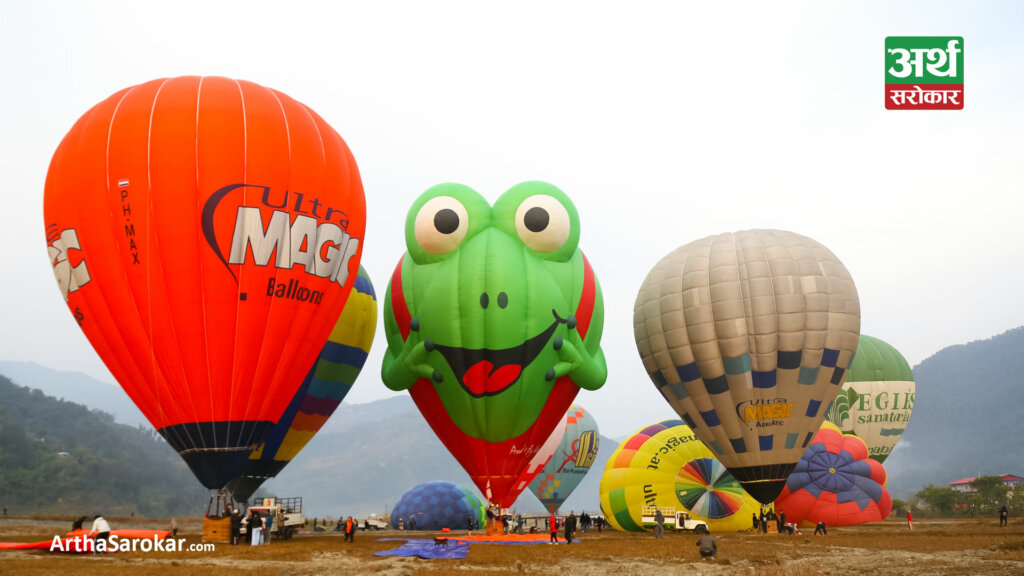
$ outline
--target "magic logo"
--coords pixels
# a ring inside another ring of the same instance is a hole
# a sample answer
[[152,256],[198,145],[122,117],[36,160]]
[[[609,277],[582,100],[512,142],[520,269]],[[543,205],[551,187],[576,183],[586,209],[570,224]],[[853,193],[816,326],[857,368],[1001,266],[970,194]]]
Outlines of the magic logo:
[[[202,227],[206,241],[225,266],[245,264],[251,255],[254,265],[289,270],[296,266],[302,266],[307,274],[344,285],[349,275],[349,262],[358,250],[360,239],[352,237],[348,232],[348,217],[344,211],[321,202],[318,198],[287,190],[273,192],[269,187],[244,184],[233,184],[220,188],[207,200],[202,213]],[[218,241],[215,223],[220,221],[219,209],[236,205],[233,230],[228,252],[225,256]],[[222,202],[233,192],[248,198],[255,190],[262,206],[239,205]],[[286,290],[283,283],[276,288],[271,284],[267,293],[298,293],[302,290],[311,291],[290,281]]]
[[736,408],[738,416],[746,423],[791,418],[793,403],[784,398],[776,398],[772,399],[767,399],[755,400],[739,403]]

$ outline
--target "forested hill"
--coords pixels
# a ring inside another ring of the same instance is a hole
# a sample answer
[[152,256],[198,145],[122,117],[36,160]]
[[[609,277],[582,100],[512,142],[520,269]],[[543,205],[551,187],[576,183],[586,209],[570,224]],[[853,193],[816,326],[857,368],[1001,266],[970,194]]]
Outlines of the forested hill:
[[128,515],[132,512],[149,518],[201,514],[205,509],[209,494],[195,479],[186,465],[164,440],[147,427],[143,429],[115,423],[111,415],[81,405],[47,396],[40,391],[19,386],[0,374],[0,506],[8,508],[9,513],[36,513]]
[[944,487],[958,479],[983,475],[1024,474],[1024,423],[1018,411],[1024,396],[1024,326],[985,340],[945,348],[913,368],[916,385],[915,406],[905,433],[885,464],[890,479],[888,487],[897,496],[917,490],[926,483]]

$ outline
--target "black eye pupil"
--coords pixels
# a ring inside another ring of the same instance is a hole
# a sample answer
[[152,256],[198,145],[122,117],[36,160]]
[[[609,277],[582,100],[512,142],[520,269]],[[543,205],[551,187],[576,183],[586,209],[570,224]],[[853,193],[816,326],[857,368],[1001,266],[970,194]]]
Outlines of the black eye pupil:
[[446,208],[438,211],[434,217],[434,226],[441,234],[450,234],[456,231],[459,227],[460,222],[458,214],[450,209]]
[[542,231],[547,228],[550,218],[549,213],[544,208],[538,207],[533,207],[528,210],[524,216],[524,224],[526,228],[532,232],[537,233]]

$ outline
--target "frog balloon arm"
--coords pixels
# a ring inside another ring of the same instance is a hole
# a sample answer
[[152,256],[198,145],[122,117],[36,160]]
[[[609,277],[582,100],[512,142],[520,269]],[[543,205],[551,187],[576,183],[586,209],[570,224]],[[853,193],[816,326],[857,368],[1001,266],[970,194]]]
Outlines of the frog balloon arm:
[[588,390],[596,390],[603,385],[607,377],[607,369],[603,351],[599,348],[593,356],[588,353],[581,339],[576,345],[571,341],[556,336],[554,346],[559,356],[559,362],[547,371],[546,378],[550,380],[568,375],[576,385]]
[[[419,337],[419,331],[412,329],[397,356],[392,354],[391,350],[386,351],[386,356],[382,368],[382,379],[391,390],[406,390],[421,378],[433,379],[440,382],[440,373],[432,366],[426,362],[429,353],[432,348],[432,341],[428,338],[424,339]],[[418,325],[414,318],[413,326]]]

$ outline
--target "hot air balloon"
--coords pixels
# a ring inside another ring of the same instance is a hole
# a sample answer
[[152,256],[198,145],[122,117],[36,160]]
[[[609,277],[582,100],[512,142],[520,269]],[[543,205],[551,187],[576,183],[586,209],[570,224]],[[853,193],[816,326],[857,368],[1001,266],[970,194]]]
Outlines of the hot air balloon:
[[81,329],[118,382],[160,434],[178,451],[205,487],[219,489],[242,472],[251,453],[281,417],[334,326],[356,278],[365,228],[365,200],[356,164],[344,140],[312,110],[280,92],[249,82],[217,77],[181,77],[156,80],[119,91],[83,114],[60,143],[51,162],[45,186],[44,206],[48,252],[62,296]]
[[618,530],[643,531],[642,516],[643,506],[656,506],[661,509],[687,510],[695,517],[706,521],[711,532],[738,531],[750,528],[750,516],[760,511],[760,504],[743,490],[740,484],[697,438],[686,424],[679,420],[667,420],[644,428],[622,442],[610,456],[602,477],[599,490],[601,507],[607,521]]
[[241,476],[231,481],[227,487],[236,500],[247,501],[263,482],[279,473],[315,435],[336,410],[355,382],[366,360],[375,335],[377,316],[377,303],[373,285],[361,265],[356,280],[345,306],[319,356],[279,421],[269,433],[266,440],[250,455],[248,464]]
[[391,279],[384,307],[388,346],[381,371],[384,384],[395,390],[408,389],[424,417],[489,501],[508,508],[532,478],[523,473],[564,415],[580,388],[595,390],[605,382],[607,371],[599,343],[603,325],[603,301],[593,270],[577,246],[580,233],[579,217],[571,200],[559,189],[544,182],[526,182],[509,189],[491,207],[479,193],[461,184],[443,184],[429,189],[414,202],[406,221],[406,250]]
[[811,523],[824,522],[830,526],[845,526],[885,520],[892,511],[892,498],[885,488],[886,472],[881,464],[869,458],[866,443],[855,435],[845,435],[827,422],[818,433],[788,479],[785,487],[775,502],[777,512],[784,512],[788,521],[796,523]]
[[916,391],[913,374],[908,363],[895,348],[881,340],[861,334],[856,354],[842,390],[827,412],[827,420],[836,425],[845,433],[855,434],[867,443],[871,458],[882,463],[892,451],[906,427],[913,409]]
[[778,230],[752,230],[709,237],[680,247],[661,260],[646,277],[636,301],[634,313],[635,338],[645,368],[664,398],[751,494],[764,504],[776,497],[825,417],[825,410],[840,391],[856,348],[859,331],[859,303],[854,283],[842,263],[824,246],[804,236]]
[[392,509],[390,520],[391,528],[399,529],[400,520],[406,529],[428,530],[455,529],[466,529],[471,516],[476,526],[484,524],[486,509],[485,505],[475,493],[460,485],[445,481],[432,481],[418,485],[404,493]]
[[574,403],[566,413],[563,425],[558,427],[552,436],[557,436],[558,442],[547,462],[529,485],[529,491],[537,497],[548,511],[557,511],[589,471],[597,455],[599,444],[599,431],[596,421],[591,414]]

